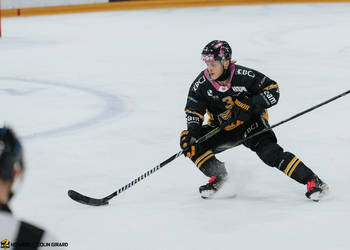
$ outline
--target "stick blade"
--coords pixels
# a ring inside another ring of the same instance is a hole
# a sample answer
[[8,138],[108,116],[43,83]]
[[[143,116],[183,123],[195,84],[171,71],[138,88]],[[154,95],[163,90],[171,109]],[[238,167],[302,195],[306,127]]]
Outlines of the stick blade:
[[73,190],[68,190],[68,196],[75,201],[79,203],[87,205],[94,206],[108,205],[108,201],[107,201],[103,199],[97,199],[86,196],[79,193]]

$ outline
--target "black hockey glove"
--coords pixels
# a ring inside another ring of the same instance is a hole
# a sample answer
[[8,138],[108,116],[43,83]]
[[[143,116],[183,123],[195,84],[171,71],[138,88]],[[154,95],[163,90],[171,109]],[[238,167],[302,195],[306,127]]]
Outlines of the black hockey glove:
[[252,118],[253,114],[253,109],[254,111],[252,99],[247,97],[244,97],[240,99],[236,99],[234,103],[235,104],[232,108],[231,112],[232,112],[231,116],[231,120],[234,122],[237,122],[238,120],[243,121],[245,122],[250,120]]
[[253,114],[252,115],[253,107],[252,100],[247,97],[243,97],[245,98],[236,99],[232,108],[220,114],[218,117],[219,122],[221,127],[224,128],[229,125],[235,124],[236,126],[237,121],[242,121],[244,122],[250,120]]
[[180,146],[183,151],[184,155],[189,158],[195,155],[197,150],[197,145],[195,144],[196,138],[191,135],[190,131],[186,130],[185,130],[181,132],[180,137]]

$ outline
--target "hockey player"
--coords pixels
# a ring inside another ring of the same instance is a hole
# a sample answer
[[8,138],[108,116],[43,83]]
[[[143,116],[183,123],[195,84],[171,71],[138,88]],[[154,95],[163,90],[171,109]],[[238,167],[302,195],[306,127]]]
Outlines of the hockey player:
[[[22,155],[22,146],[12,130],[6,127],[1,127],[0,130],[0,224],[1,248],[7,249],[12,247],[15,249],[51,249],[48,245],[55,241],[42,229],[28,223],[20,221],[14,218],[10,209],[8,203],[13,194],[13,186],[23,173],[24,167]],[[57,249],[64,249],[60,247]]]
[[[261,130],[269,127],[267,109],[278,103],[280,92],[277,83],[258,71],[237,64],[231,59],[232,51],[230,45],[225,41],[215,40],[205,46],[202,52],[202,59],[208,68],[201,72],[190,87],[185,110],[187,121],[187,129],[180,134],[180,145],[186,157],[190,158],[201,172],[210,178],[208,183],[199,188],[202,198],[212,197],[222,186],[227,179],[225,164],[216,158],[216,154],[234,146],[236,142]],[[244,142],[243,145],[251,149],[265,164],[278,169],[299,183],[307,185],[306,197],[315,201],[319,200],[328,191],[328,186],[293,153],[286,151],[277,143],[277,139],[273,131],[269,130]],[[201,144],[194,144],[195,140],[199,138],[217,126],[223,127],[219,133]],[[205,112],[209,118],[207,124],[203,125]]]

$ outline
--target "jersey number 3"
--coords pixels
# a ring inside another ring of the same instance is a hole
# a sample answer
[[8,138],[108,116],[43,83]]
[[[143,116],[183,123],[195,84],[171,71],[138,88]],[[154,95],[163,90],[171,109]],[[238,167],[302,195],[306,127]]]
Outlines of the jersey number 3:
[[228,97],[225,97],[221,100],[226,103],[225,108],[227,109],[231,109],[234,105],[234,103],[231,96],[226,96]]

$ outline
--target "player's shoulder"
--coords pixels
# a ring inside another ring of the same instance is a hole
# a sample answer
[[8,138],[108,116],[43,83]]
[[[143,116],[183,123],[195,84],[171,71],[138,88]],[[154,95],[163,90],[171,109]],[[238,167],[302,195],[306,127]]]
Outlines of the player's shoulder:
[[235,76],[239,76],[251,78],[255,78],[259,76],[263,76],[263,74],[257,70],[255,69],[240,65],[236,64],[235,65],[235,70],[234,74]]
[[59,242],[54,235],[53,235],[42,227],[32,223],[25,221],[18,221],[20,222],[18,231],[18,235],[17,239],[21,242],[25,242],[27,241],[33,244],[34,245],[41,244],[40,249],[44,250],[48,250],[52,248],[53,247],[55,247],[55,249],[65,249],[66,247],[65,246],[69,244],[64,242]]
[[204,70],[200,72],[193,82],[190,87],[190,90],[197,93],[198,92],[202,90],[200,89],[205,89],[207,88],[207,84],[210,83],[205,75],[205,70]]
[[20,230],[23,230],[25,236],[26,235],[32,235],[34,237],[41,239],[44,234],[45,230],[38,226],[28,222],[24,221],[20,221]]
[[0,223],[1,225],[5,225],[5,227],[0,228],[0,234],[3,235],[7,235],[7,238],[11,241],[17,240],[19,244],[20,243],[25,243],[26,241],[31,242],[40,242],[43,236],[45,231],[39,227],[34,225],[30,223],[19,220],[12,215],[11,213],[6,212],[0,212]]
[[69,243],[63,242],[59,242],[55,236],[40,226],[30,223],[26,221],[20,221],[20,225],[17,239],[18,239],[23,242],[28,241],[36,245],[41,243],[40,248],[40,249],[44,250],[48,250],[52,248],[53,247],[55,247],[55,249],[65,249],[68,244]]

